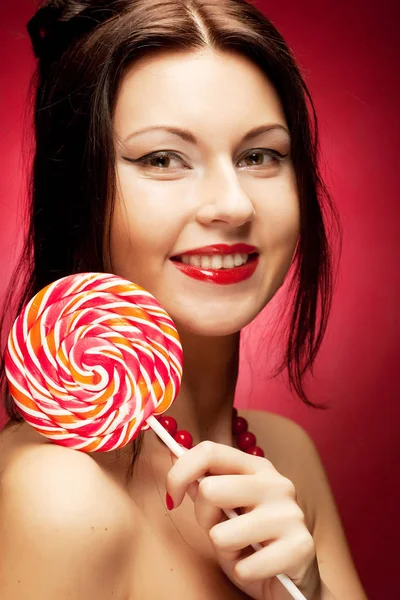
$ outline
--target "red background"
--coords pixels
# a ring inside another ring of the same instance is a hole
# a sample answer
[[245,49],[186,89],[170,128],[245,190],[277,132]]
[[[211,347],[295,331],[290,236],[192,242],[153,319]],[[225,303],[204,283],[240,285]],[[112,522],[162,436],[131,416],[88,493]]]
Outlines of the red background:
[[[399,387],[399,319],[395,309],[399,299],[399,251],[400,221],[398,148],[399,130],[398,114],[399,94],[398,10],[395,1],[381,0],[378,5],[359,0],[302,0],[286,0],[280,3],[258,2],[259,6],[279,28],[295,52],[314,97],[321,124],[324,169],[328,183],[341,213],[344,230],[344,247],[339,279],[329,327],[309,390],[315,401],[329,404],[330,410],[322,412],[306,408],[288,392],[283,377],[276,381],[269,380],[270,369],[274,364],[274,352],[269,348],[268,317],[273,314],[275,300],[248,330],[245,335],[237,397],[237,405],[266,409],[293,418],[310,433],[319,450],[333,488],[358,570],[370,600],[389,598],[398,590],[398,540],[400,536],[398,467]],[[14,0],[3,5],[0,29],[0,160],[0,296],[5,289],[17,251],[23,196],[24,167],[22,151],[27,149],[27,138],[23,114],[28,83],[34,64],[24,27],[35,6],[34,0]]]

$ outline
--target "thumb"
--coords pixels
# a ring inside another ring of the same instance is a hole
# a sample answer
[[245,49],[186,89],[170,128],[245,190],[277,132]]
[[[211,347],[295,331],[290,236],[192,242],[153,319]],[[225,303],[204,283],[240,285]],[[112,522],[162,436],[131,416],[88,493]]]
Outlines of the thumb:
[[[188,485],[186,492],[192,500],[194,502],[196,499],[198,491],[199,483],[196,481]],[[179,460],[174,454],[170,451],[171,462],[172,466]]]

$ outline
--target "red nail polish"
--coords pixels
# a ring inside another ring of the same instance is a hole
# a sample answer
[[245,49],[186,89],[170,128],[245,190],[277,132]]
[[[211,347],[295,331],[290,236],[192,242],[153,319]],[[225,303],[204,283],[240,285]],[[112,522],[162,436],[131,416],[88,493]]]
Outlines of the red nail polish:
[[174,509],[174,504],[173,500],[169,494],[167,492],[166,497],[166,503],[167,509],[171,511],[172,510]]

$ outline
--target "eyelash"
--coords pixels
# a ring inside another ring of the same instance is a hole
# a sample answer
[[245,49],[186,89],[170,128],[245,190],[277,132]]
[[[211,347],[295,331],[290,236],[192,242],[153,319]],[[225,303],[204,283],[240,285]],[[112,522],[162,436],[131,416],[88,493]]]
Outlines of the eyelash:
[[[142,166],[146,166],[146,163],[155,158],[159,158],[174,157],[183,162],[181,157],[176,152],[164,150],[166,151],[159,151],[147,154],[137,159],[134,159],[123,157],[129,162]],[[275,150],[262,148],[257,148],[251,150],[240,158],[239,162],[245,158],[253,154],[262,153],[274,159],[275,163],[282,162],[289,154],[284,155]],[[160,171],[175,171],[173,169],[162,167],[157,167],[150,165],[151,168]],[[256,167],[261,165],[254,165]],[[249,165],[250,169],[252,165]]]

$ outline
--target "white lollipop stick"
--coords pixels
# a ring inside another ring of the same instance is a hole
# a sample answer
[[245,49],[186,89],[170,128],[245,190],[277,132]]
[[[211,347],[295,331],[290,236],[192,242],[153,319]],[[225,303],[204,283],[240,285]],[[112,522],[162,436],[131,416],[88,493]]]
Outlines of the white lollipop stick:
[[[178,458],[183,455],[186,451],[180,444],[178,444],[154,416],[150,416],[146,422],[174,454]],[[278,579],[291,595],[294,600],[307,600],[305,596],[300,591],[289,577],[283,574],[276,575]],[[240,516],[233,509],[223,509],[224,513],[231,519]],[[264,547],[259,543],[255,543],[252,546],[256,552]],[[199,483],[205,477],[202,477],[198,479]]]

